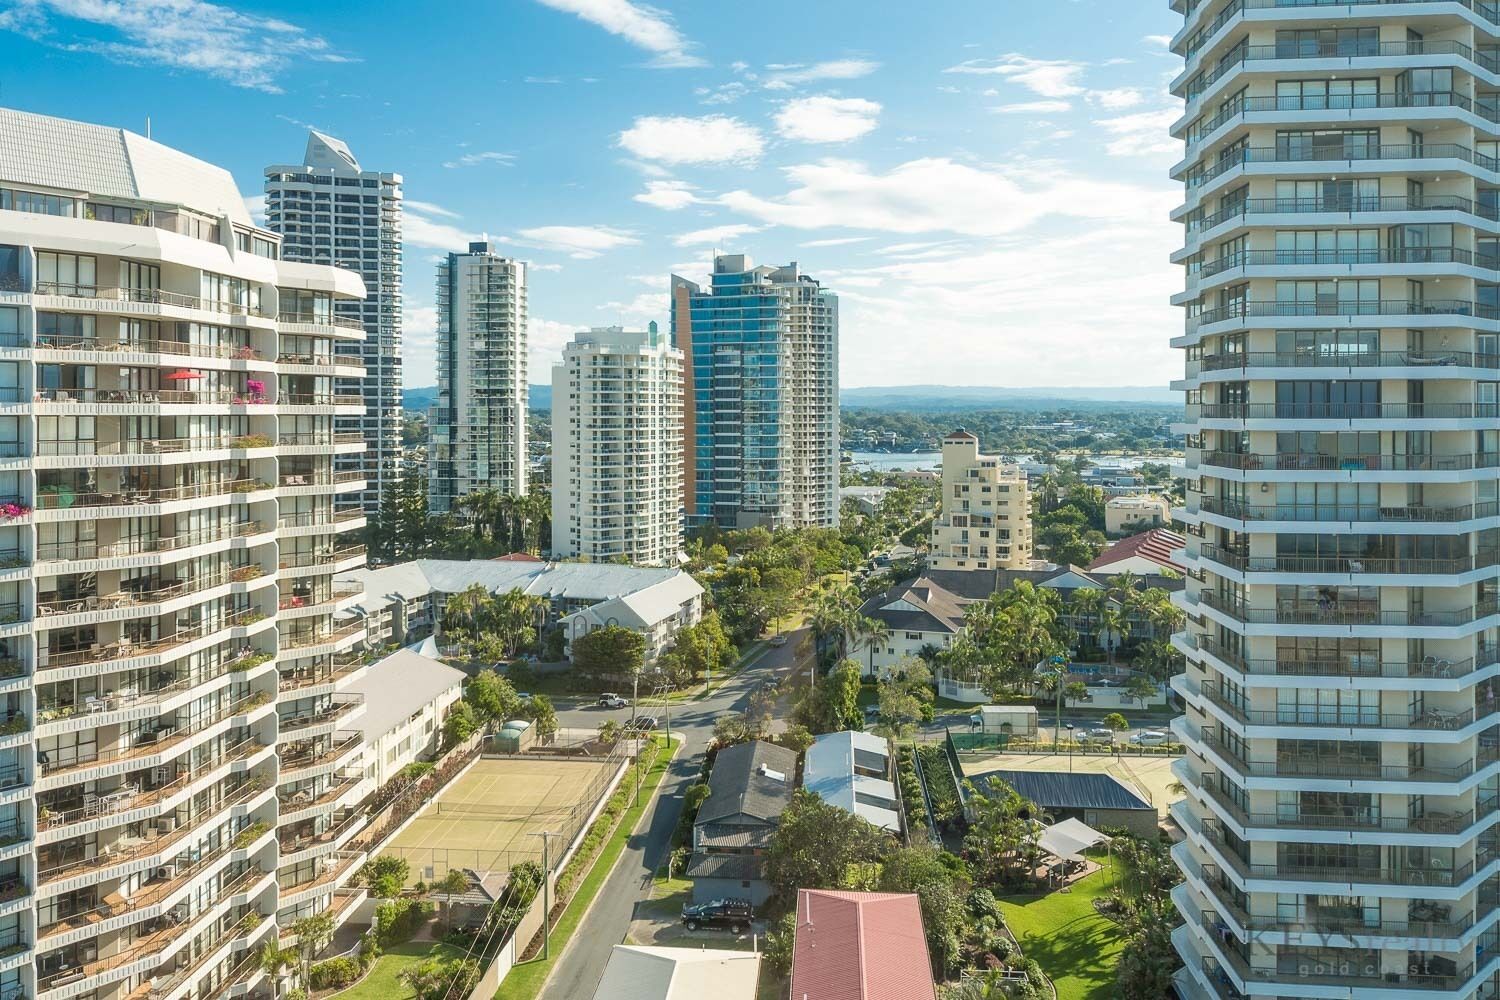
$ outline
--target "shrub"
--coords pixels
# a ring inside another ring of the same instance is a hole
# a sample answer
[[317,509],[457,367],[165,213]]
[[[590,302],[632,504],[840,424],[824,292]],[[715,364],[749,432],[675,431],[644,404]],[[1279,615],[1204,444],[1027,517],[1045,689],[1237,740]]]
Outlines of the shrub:
[[309,971],[310,985],[316,990],[345,987],[353,983],[360,975],[362,970],[359,962],[350,957],[336,957],[311,966]]
[[401,898],[379,905],[375,912],[375,925],[378,939],[382,946],[388,947],[404,943],[409,940],[434,911],[433,903],[413,898]]
[[977,888],[970,893],[967,902],[970,910],[976,918],[990,917],[997,921],[1002,921],[1002,914],[996,898],[991,890],[984,888]]

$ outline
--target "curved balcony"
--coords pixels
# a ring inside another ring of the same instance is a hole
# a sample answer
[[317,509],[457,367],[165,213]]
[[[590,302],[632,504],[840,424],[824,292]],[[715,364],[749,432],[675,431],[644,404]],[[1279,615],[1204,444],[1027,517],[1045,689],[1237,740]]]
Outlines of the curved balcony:
[[305,780],[316,775],[318,768],[333,767],[344,761],[362,746],[363,736],[361,731],[343,731],[332,734],[326,747],[279,753],[279,773],[282,781]]
[[1229,155],[1222,155],[1212,164],[1198,171],[1185,173],[1184,186],[1190,193],[1208,188],[1220,180],[1237,173],[1256,172],[1253,168],[1270,165],[1275,172],[1293,174],[1326,174],[1330,164],[1354,170],[1357,164],[1443,161],[1490,172],[1500,171],[1500,160],[1456,143],[1412,144],[1373,144],[1351,143],[1338,147],[1248,147]]
[[45,662],[38,662],[38,683],[46,682],[45,671],[60,668],[91,664],[99,665],[102,673],[120,669],[114,662],[145,657],[155,657],[179,647],[230,629],[249,626],[268,619],[263,612],[253,608],[234,612],[149,642],[134,642],[124,639],[83,649],[60,652],[44,652]]
[[1349,300],[1333,302],[1265,301],[1248,301],[1229,306],[1205,310],[1188,319],[1189,326],[1205,326],[1218,323],[1241,322],[1249,326],[1257,325],[1247,321],[1259,319],[1290,319],[1307,318],[1325,320],[1329,317],[1362,317],[1441,318],[1441,325],[1471,327],[1479,320],[1489,322],[1500,319],[1500,307],[1472,301],[1455,299],[1399,300]]
[[1500,517],[1500,502],[1492,501],[1454,506],[1410,505],[1388,507],[1375,504],[1304,504],[1290,503],[1254,504],[1227,498],[1202,496],[1197,511],[1241,522],[1278,522],[1292,524],[1454,525],[1461,526],[1474,521]]
[[302,739],[307,737],[305,730],[332,725],[346,720],[364,707],[365,698],[363,694],[346,692],[332,695],[332,704],[325,708],[317,711],[295,716],[284,716],[279,718],[279,739]]
[[[1256,778],[1295,779],[1300,781],[1323,780],[1355,783],[1352,790],[1359,790],[1360,785],[1391,782],[1412,785],[1463,785],[1478,772],[1500,762],[1500,747],[1485,744],[1478,747],[1473,758],[1454,765],[1382,765],[1349,758],[1332,758],[1328,755],[1279,752],[1271,759],[1250,760],[1224,741],[1216,727],[1204,726],[1195,736],[1189,724],[1184,734],[1188,741],[1211,751],[1227,765],[1224,769],[1234,775],[1236,783],[1243,785]],[[1461,794],[1458,790],[1440,792],[1445,795]],[[1382,793],[1393,792],[1398,789],[1381,789]],[[1415,795],[1415,789],[1399,789]]]
[[[174,536],[129,540],[112,543],[92,541],[70,542],[41,542],[37,544],[36,562],[83,562],[104,559],[115,559],[171,553],[185,549],[268,533],[273,530],[271,525],[253,521],[239,523],[220,530],[190,532]],[[49,568],[52,573],[68,572],[61,568]]]
[[[1335,250],[1247,250],[1230,253],[1202,263],[1195,275],[1200,281],[1233,271],[1242,272],[1255,269],[1307,268],[1322,273],[1351,274],[1353,268],[1385,267],[1411,265],[1452,265],[1493,270],[1500,267],[1500,258],[1453,247],[1407,247],[1395,248]],[[1253,276],[1240,274],[1234,277]]]
[[293,633],[282,636],[279,649],[284,652],[290,652],[294,655],[312,655],[310,654],[298,654],[298,650],[334,643],[363,633],[365,628],[364,620],[358,620],[348,624],[327,631],[311,630],[304,633]]
[[168,720],[169,724],[132,734],[133,742],[130,746],[95,751],[74,756],[65,763],[39,765],[42,775],[50,783],[58,777],[94,770],[100,767],[150,757],[157,757],[182,747],[194,737],[230,719],[272,704],[272,700],[266,692],[255,692],[184,727],[175,726],[175,720]]
[[1284,452],[1269,455],[1245,452],[1207,450],[1200,453],[1197,464],[1245,472],[1330,472],[1351,473],[1374,472],[1462,472],[1500,467],[1500,453],[1466,453],[1442,455],[1412,454],[1350,454],[1338,455],[1318,453]]
[[[1419,56],[1434,60],[1423,65],[1454,65],[1459,60],[1471,64],[1470,73],[1476,69],[1493,74],[1500,70],[1496,58],[1458,41],[1417,39],[1396,41],[1351,39],[1328,41],[1287,41],[1269,45],[1246,45],[1235,49],[1238,59],[1221,58],[1213,69],[1199,76],[1186,70],[1174,82],[1174,91],[1188,84],[1184,97],[1191,113],[1196,102],[1223,81],[1242,72],[1317,72],[1309,63],[1325,61],[1352,75],[1365,75],[1387,67],[1393,70],[1405,67],[1404,60]],[[1460,94],[1436,91],[1398,94],[1328,95],[1309,99],[1315,106],[1306,110],[1377,110],[1381,108],[1457,108],[1494,121],[1494,108],[1482,102],[1472,102]],[[1265,6],[1306,7],[1332,4],[1325,0],[1283,1]],[[1258,110],[1282,112],[1304,110],[1300,107],[1272,104]],[[1213,127],[1221,125],[1229,119],[1220,111]],[[1381,102],[1385,99],[1415,101],[1410,104]],[[1283,98],[1289,102],[1303,103],[1302,98]],[[1356,0],[1350,7],[1372,0]],[[1453,57],[1439,63],[1440,57]]]
[[37,492],[37,510],[57,510],[81,507],[115,507],[132,508],[131,513],[123,516],[135,516],[141,506],[162,504],[179,501],[240,495],[271,489],[271,484],[255,479],[236,479],[143,490],[132,489],[109,493],[89,493],[39,486]]
[[1452,659],[1429,655],[1418,661],[1378,661],[1372,658],[1317,659],[1313,658],[1290,660],[1267,658],[1247,658],[1226,647],[1210,636],[1196,636],[1184,640],[1182,645],[1192,650],[1200,650],[1236,670],[1254,687],[1252,678],[1272,676],[1447,680],[1463,678],[1474,672],[1500,663],[1500,648],[1490,649],[1475,657]]
[[1433,627],[1449,628],[1464,625],[1500,614],[1500,598],[1491,598],[1469,607],[1445,611],[1420,611],[1382,610],[1367,603],[1337,602],[1316,604],[1291,601],[1279,602],[1276,608],[1251,608],[1244,600],[1202,589],[1196,595],[1184,591],[1188,605],[1200,603],[1242,623],[1257,624],[1332,626]]
[[[160,289],[128,288],[38,281],[33,292],[38,296],[49,296],[87,300],[100,303],[120,303],[132,306],[162,306],[241,318],[275,319],[273,314],[241,304],[201,298]],[[160,314],[158,310],[132,310],[127,311]]]
[[1401,430],[1491,429],[1500,416],[1500,403],[1455,402],[1451,403],[1291,403],[1206,403],[1187,407],[1185,417],[1187,424],[1202,424],[1209,428],[1254,430],[1361,429]]
[[[202,344],[160,340],[110,341],[92,338],[38,334],[30,344],[37,351],[67,353],[85,352],[116,353],[148,355],[165,355],[175,358],[183,357],[250,362],[261,362],[263,367],[270,362],[256,349],[247,345],[223,344]],[[65,357],[57,360],[65,362],[78,359]]]
[[[131,591],[127,590],[106,594],[37,602],[36,609],[40,618],[54,617],[65,618],[72,616],[124,610],[150,614],[152,609],[182,598],[237,583],[248,583],[265,577],[264,569],[251,564],[165,585],[152,590]],[[50,627],[59,627],[54,622]]]
[[1382,713],[1372,706],[1351,705],[1335,706],[1285,706],[1270,710],[1247,709],[1227,697],[1217,682],[1207,680],[1202,682],[1197,693],[1237,722],[1247,726],[1332,729],[1374,729],[1399,731],[1458,732],[1476,723],[1491,723],[1500,718],[1500,707],[1473,707],[1458,712],[1434,708],[1390,714]]
[[1382,815],[1377,805],[1370,808],[1321,811],[1290,808],[1269,812],[1247,812],[1219,787],[1219,774],[1210,771],[1200,775],[1197,787],[1242,828],[1270,831],[1273,835],[1263,839],[1286,840],[1291,838],[1279,835],[1280,831],[1325,831],[1347,833],[1375,832],[1380,833],[1454,836],[1466,833],[1477,823],[1495,815],[1500,800],[1492,795],[1484,799],[1477,808],[1429,811],[1420,816]]
[[[1483,223],[1500,223],[1500,210],[1457,195],[1369,196],[1368,197],[1262,198],[1246,199],[1212,213],[1186,221],[1187,236],[1194,237],[1236,220],[1241,225],[1272,225],[1281,221],[1297,225],[1312,225],[1320,222],[1348,224],[1350,215],[1381,215],[1408,216],[1415,222],[1454,221],[1481,229],[1496,229]],[[1323,216],[1327,219],[1303,219],[1304,216]]]
[[1330,556],[1283,555],[1259,557],[1229,550],[1214,544],[1202,544],[1196,557],[1242,574],[1283,574],[1355,576],[1362,575],[1427,576],[1456,576],[1500,565],[1500,551],[1483,551],[1469,555],[1435,558],[1368,555]]
[[[1186,136],[1189,157],[1200,155],[1201,148],[1225,125],[1242,120],[1253,123],[1253,116],[1265,114],[1267,123],[1284,123],[1289,120],[1303,125],[1324,121],[1348,123],[1351,111],[1457,111],[1490,123],[1500,122],[1500,112],[1493,103],[1473,100],[1461,93],[1450,91],[1427,91],[1402,93],[1299,95],[1244,97],[1230,103],[1212,116],[1201,121]],[[1245,62],[1283,58],[1265,49],[1285,51],[1289,47],[1249,46]],[[1418,45],[1425,48],[1451,43],[1431,42],[1405,43],[1386,43],[1391,47]],[[1370,114],[1362,120],[1375,121],[1392,117]],[[1219,72],[1233,72],[1233,63],[1219,67]],[[1180,134],[1181,128],[1173,127],[1172,134]]]
[[1207,356],[1185,363],[1185,379],[1192,380],[1221,373],[1227,378],[1237,380],[1256,377],[1247,373],[1261,370],[1269,372],[1285,369],[1302,372],[1310,369],[1335,375],[1345,372],[1367,378],[1372,376],[1370,369],[1389,368],[1395,377],[1412,378],[1469,379],[1471,369],[1490,379],[1500,367],[1500,354],[1463,351],[1374,351],[1349,350],[1321,352],[1242,352]]

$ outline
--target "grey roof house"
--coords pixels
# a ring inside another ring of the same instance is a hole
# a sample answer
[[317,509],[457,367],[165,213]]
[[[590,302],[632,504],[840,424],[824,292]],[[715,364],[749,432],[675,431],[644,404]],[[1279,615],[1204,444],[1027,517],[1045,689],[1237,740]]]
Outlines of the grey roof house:
[[797,753],[760,740],[724,749],[718,753],[708,782],[710,793],[695,817],[692,850],[685,874],[694,881],[694,900],[701,901],[730,897],[745,898],[759,906],[772,892],[763,875],[764,857],[785,808],[789,805],[795,785]]

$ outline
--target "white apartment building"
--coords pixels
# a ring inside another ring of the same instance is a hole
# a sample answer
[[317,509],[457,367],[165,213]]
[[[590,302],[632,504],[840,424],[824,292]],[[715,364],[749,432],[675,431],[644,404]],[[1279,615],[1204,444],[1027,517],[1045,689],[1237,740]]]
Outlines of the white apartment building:
[[837,527],[839,517],[838,297],[793,262],[784,266],[755,266],[746,255],[716,255],[709,288],[672,275],[672,329],[674,346],[683,351],[685,368],[685,444],[684,501],[688,526],[716,524],[722,527]]
[[282,236],[282,260],[336,265],[360,274],[368,294],[361,300],[341,301],[336,308],[339,316],[360,320],[367,335],[362,342],[349,339],[335,345],[340,367],[363,370],[359,374],[337,377],[334,388],[341,394],[363,395],[364,409],[359,415],[337,418],[338,430],[363,434],[366,450],[336,457],[338,471],[363,471],[366,485],[359,498],[367,512],[377,512],[382,494],[401,473],[402,387],[402,176],[362,168],[347,143],[311,129],[302,164],[265,167],[266,226]]
[[333,429],[336,416],[361,411],[362,400],[335,395],[334,380],[361,372],[336,355],[335,344],[365,336],[335,305],[364,295],[358,275],[337,268],[281,261],[279,237],[254,226],[228,173],[130,132],[0,109],[0,495],[0,700],[0,997],[180,1000],[240,995],[258,984],[258,951],[293,916],[348,903],[340,888],[360,859],[338,853],[356,827],[340,735],[362,706],[339,691],[361,668],[345,651],[362,639],[362,624],[335,621],[362,593],[332,576],[363,564],[363,548],[339,543],[339,533],[363,526],[363,512],[338,503],[364,486],[361,475],[335,475],[333,457],[363,447]]
[[1171,87],[1187,104],[1173,132],[1187,147],[1172,175],[1184,184],[1185,243],[1173,258],[1185,266],[1185,332],[1172,342],[1186,351],[1185,502],[1188,628],[1174,639],[1189,662],[1173,684],[1188,706],[1173,727],[1189,748],[1175,768],[1189,795],[1173,809],[1187,836],[1172,850],[1186,878],[1175,897],[1186,922],[1173,936],[1185,963],[1177,987],[1184,997],[1493,997],[1500,983],[1500,730],[1495,685],[1500,668],[1500,530],[1496,487],[1500,461],[1500,214],[1500,14],[1493,5],[1425,0],[1329,4],[1287,0],[1175,0],[1185,24],[1171,44],[1187,63]]
[[1171,505],[1164,497],[1146,494],[1111,497],[1105,504],[1105,531],[1108,536],[1117,537],[1168,525],[1171,520]]
[[518,496],[527,494],[527,291],[525,262],[498,254],[491,242],[473,242],[466,253],[450,253],[438,267],[437,300],[439,309],[437,367],[438,395],[429,416],[429,502],[432,513],[447,513],[459,498],[486,488]]
[[653,324],[644,332],[599,327],[574,336],[552,374],[552,555],[556,558],[586,556],[596,563],[622,559],[632,564],[652,566],[675,565],[683,545],[683,356]]
[[933,523],[928,561],[929,570],[969,570],[1028,569],[1031,563],[1032,541],[1029,489],[1026,476],[1019,466],[1004,463],[997,457],[980,455],[978,436],[961,429],[947,435],[942,442],[942,492],[939,512]]

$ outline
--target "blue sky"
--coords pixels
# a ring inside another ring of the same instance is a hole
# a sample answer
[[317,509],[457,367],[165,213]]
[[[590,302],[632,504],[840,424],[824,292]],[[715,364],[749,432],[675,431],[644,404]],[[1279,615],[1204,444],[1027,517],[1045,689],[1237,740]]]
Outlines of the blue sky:
[[1164,89],[1178,65],[1164,43],[1180,22],[1162,0],[765,0],[739,5],[693,0],[509,0],[342,4],[181,0],[0,0],[0,104],[139,130],[150,115],[155,138],[231,169],[247,197],[259,194],[263,165],[299,159],[309,125],[346,139],[365,167],[403,173],[407,200],[406,303],[407,385],[432,384],[435,259],[484,233],[531,262],[531,381],[544,382],[570,333],[585,326],[666,320],[668,274],[704,275],[714,247],[772,264],[794,260],[841,294],[843,385],[1157,385],[1181,368],[1166,342],[1181,322],[1166,300],[1182,279],[1166,259],[1181,235],[1166,213],[1181,196],[1165,173],[1181,151],[1165,134],[1181,106]]

